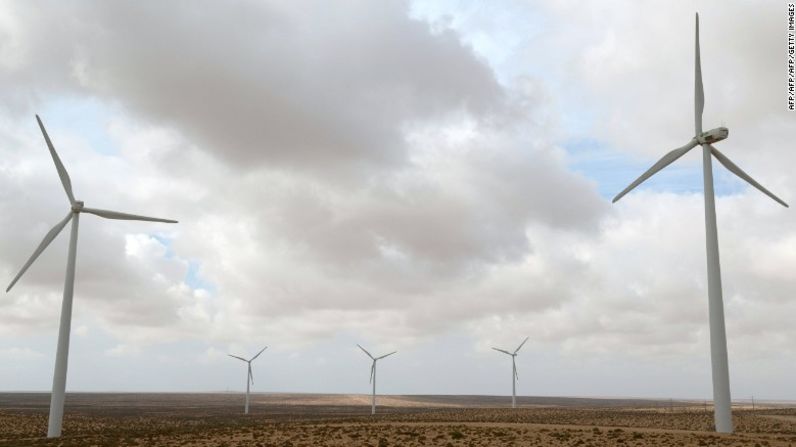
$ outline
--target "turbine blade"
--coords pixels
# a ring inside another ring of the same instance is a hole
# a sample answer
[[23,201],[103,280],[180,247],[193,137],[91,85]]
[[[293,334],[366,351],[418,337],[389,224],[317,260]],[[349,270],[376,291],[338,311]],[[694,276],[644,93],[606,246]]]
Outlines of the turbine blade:
[[229,354],[228,355],[228,356],[241,360],[245,362],[247,362],[249,361],[241,357]]
[[702,133],[702,118],[704,107],[704,94],[702,77],[701,64],[699,34],[699,17],[697,12],[696,17],[696,26],[695,49],[695,129],[696,135]]
[[529,338],[530,337],[526,337],[524,340],[517,348],[514,352],[515,355],[523,346],[527,341]]
[[62,184],[70,202],[70,204],[74,204],[75,201],[72,190],[71,180],[53,145],[39,116],[36,115],[37,122],[42,132],[47,145],[52,157]]
[[385,358],[396,353],[397,353],[397,351],[393,351],[393,352],[381,356],[376,358],[375,360],[377,360]]
[[248,374],[251,385],[255,384],[254,383],[252,371],[251,365],[249,362],[248,369]]
[[259,355],[267,349],[267,346],[265,346],[262,350],[257,353],[250,361],[252,361],[256,359]]
[[682,156],[697,145],[696,139],[692,139],[689,143],[681,147],[671,151],[665,155],[650,168],[615,197],[613,198],[612,203],[616,202],[633,189],[656,173],[664,168]]
[[364,349],[361,345],[357,344],[358,347],[364,352],[372,359],[374,359],[374,358],[368,351]]
[[375,372],[376,363],[375,359],[372,364],[370,376],[369,383],[372,383]]
[[18,273],[13,279],[7,288],[6,292],[10,291],[10,290],[38,257],[56,237],[62,230],[67,223],[72,219],[73,215],[71,209],[66,217],[52,228],[44,237],[39,245]]
[[513,358],[513,368],[514,370],[515,380],[518,380],[518,374],[517,370],[516,363]]
[[772,193],[756,181],[728,158],[714,147],[712,145],[708,145],[712,153],[722,165],[730,171],[756,188],[771,198],[785,207],[789,207],[787,203]]
[[157,218],[124,213],[114,211],[91,208],[83,208],[82,212],[93,214],[104,218],[120,220],[130,220],[147,221],[169,223],[178,223],[178,221],[169,219]]
[[512,355],[513,354],[505,350],[493,347],[492,348],[492,349],[506,354],[508,355]]

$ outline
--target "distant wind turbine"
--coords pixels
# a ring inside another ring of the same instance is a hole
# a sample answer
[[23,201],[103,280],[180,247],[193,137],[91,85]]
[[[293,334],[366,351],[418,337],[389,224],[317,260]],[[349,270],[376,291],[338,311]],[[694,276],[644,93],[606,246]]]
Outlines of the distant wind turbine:
[[516,408],[516,383],[518,376],[516,365],[516,357],[519,351],[522,347],[527,341],[529,337],[526,337],[520,345],[512,352],[507,351],[499,348],[492,347],[492,349],[505,354],[511,356],[512,360],[512,408]]
[[61,436],[65,396],[65,390],[71,322],[79,217],[80,213],[87,213],[110,219],[123,220],[133,220],[172,223],[178,223],[174,220],[148,217],[93,208],[84,207],[84,202],[75,200],[72,190],[71,180],[54,147],[40,118],[36,115],[37,121],[54,162],[62,184],[70,203],[71,208],[66,217],[51,229],[9,285],[6,291],[10,290],[38,257],[57,236],[71,220],[71,231],[63,296],[52,390],[48,424],[48,438]]
[[722,292],[712,168],[712,155],[716,158],[723,166],[783,206],[788,207],[786,203],[762,186],[711,144],[727,138],[729,130],[725,127],[719,127],[706,132],[702,132],[702,116],[704,108],[704,95],[701,70],[699,36],[699,17],[697,13],[696,18],[695,63],[695,136],[685,145],[669,152],[613,199],[614,203],[641,183],[679,158],[698,145],[702,147],[707,264],[709,305],[709,317],[715,428],[717,432],[729,433],[733,431],[726,336]]
[[230,354],[227,356],[238,359],[247,363],[246,395],[245,396],[245,409],[244,413],[249,414],[250,391],[250,385],[253,385],[253,377],[251,363],[254,360],[264,351],[268,348],[266,346],[254,356],[248,360],[244,358]]
[[367,355],[372,359],[372,363],[370,377],[370,383],[372,383],[372,408],[371,415],[375,414],[376,406],[376,365],[377,361],[396,353],[397,351],[392,352],[375,358],[366,350],[358,344],[356,345]]

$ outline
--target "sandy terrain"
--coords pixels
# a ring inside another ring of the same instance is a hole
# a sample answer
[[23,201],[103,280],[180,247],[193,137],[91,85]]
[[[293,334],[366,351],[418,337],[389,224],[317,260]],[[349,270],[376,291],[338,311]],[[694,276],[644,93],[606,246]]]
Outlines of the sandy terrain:
[[242,396],[235,394],[76,394],[68,396],[63,438],[56,440],[45,440],[48,394],[0,393],[0,446],[264,446],[507,446],[704,446],[708,445],[796,447],[796,409],[782,407],[735,411],[734,417],[738,433],[731,435],[712,434],[712,415],[694,403],[648,401],[551,398],[522,398],[524,408],[494,408],[494,402],[506,403],[506,398],[470,396],[390,396],[380,399],[379,416],[369,416],[369,395],[297,395],[279,394],[255,395],[250,416],[242,415]]

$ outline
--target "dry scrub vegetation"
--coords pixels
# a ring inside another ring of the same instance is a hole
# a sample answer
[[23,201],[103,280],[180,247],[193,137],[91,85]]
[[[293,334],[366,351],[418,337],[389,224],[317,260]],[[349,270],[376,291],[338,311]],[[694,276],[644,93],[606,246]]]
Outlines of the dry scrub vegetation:
[[772,409],[736,412],[734,417],[738,433],[731,435],[711,434],[712,415],[698,410],[667,412],[653,409],[603,408],[523,408],[517,409],[383,408],[390,413],[369,417],[367,407],[258,405],[253,406],[254,413],[248,416],[241,415],[239,406],[215,405],[164,405],[79,406],[68,408],[64,426],[64,436],[56,440],[45,440],[47,409],[40,406],[0,406],[0,446],[175,446],[261,447],[338,446],[442,446],[446,447],[507,446],[570,446],[587,447],[610,446],[735,446],[796,447],[796,409]]

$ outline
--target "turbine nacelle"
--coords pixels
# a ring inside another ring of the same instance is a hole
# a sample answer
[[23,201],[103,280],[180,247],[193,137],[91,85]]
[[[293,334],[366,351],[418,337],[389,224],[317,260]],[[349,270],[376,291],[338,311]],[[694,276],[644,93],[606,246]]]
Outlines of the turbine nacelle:
[[73,213],[79,213],[83,210],[84,206],[84,202],[82,201],[76,201],[72,204],[71,209]]
[[702,145],[705,144],[710,144],[726,139],[728,136],[729,130],[725,127],[718,127],[702,133],[698,134],[695,138],[698,144]]

